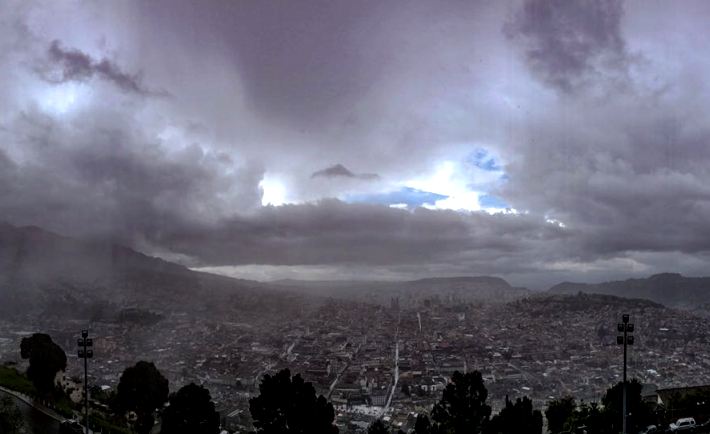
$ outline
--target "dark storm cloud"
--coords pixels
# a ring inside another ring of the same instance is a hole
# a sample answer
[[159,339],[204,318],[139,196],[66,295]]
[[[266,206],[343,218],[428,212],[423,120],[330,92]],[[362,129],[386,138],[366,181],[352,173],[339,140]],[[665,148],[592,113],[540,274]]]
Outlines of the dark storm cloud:
[[162,232],[159,243],[171,246],[172,252],[193,256],[202,264],[218,265],[267,264],[277,265],[362,264],[383,266],[397,264],[437,264],[454,260],[467,252],[481,259],[486,256],[490,258],[505,254],[529,253],[528,249],[538,242],[558,243],[567,237],[565,231],[555,225],[545,224],[533,216],[498,216],[479,213],[463,214],[452,211],[434,211],[421,208],[412,212],[370,204],[349,204],[335,200],[325,200],[316,203],[262,208],[251,214],[224,220],[219,225],[208,227],[183,228],[175,233]]
[[273,265],[332,265],[405,266],[409,264],[428,264],[460,263],[463,254],[469,264],[481,264],[505,256],[518,258],[533,254],[539,243],[558,245],[558,251],[570,252],[560,244],[570,236],[568,232],[537,217],[522,215],[494,215],[418,209],[412,212],[371,204],[350,204],[335,200],[325,200],[314,203],[273,207],[260,207],[261,192],[258,185],[264,173],[258,166],[235,167],[231,161],[195,145],[168,151],[169,145],[152,143],[139,131],[130,128],[132,118],[97,111],[86,115],[86,128],[75,130],[37,112],[25,114],[12,128],[33,162],[20,166],[0,152],[0,178],[4,200],[0,204],[0,213],[11,222],[38,225],[64,234],[108,238],[196,266],[264,264]]
[[341,164],[337,164],[315,172],[311,176],[311,178],[335,178],[339,177],[359,179],[366,180],[375,180],[380,178],[377,174],[369,173],[356,174],[351,171]]
[[71,235],[111,238],[137,247],[146,240],[155,239],[160,232],[191,224],[214,221],[232,213],[235,206],[244,211],[260,206],[261,194],[258,184],[263,175],[263,169],[257,165],[237,167],[220,155],[195,145],[170,149],[170,145],[155,143],[131,126],[133,119],[113,112],[96,111],[85,115],[86,126],[76,129],[36,112],[27,113],[13,125],[17,145],[22,145],[24,156],[30,161],[21,165],[13,163],[8,157],[0,158],[0,178],[4,187],[3,199],[0,203],[0,214],[10,221],[37,225]]
[[[269,0],[257,2],[225,1],[206,4],[184,1],[167,1],[146,2],[140,6],[142,16],[157,17],[162,31],[176,29],[201,29],[195,32],[178,31],[183,34],[173,34],[187,43],[222,51],[239,70],[251,107],[280,121],[295,122],[308,128],[316,127],[344,102],[365,94],[388,60],[382,57],[380,69],[367,58],[385,55],[378,47],[366,47],[368,36],[362,32],[379,33],[380,27],[377,18],[381,12],[384,17],[392,7],[385,2],[337,2],[318,0],[302,2],[285,2]],[[166,7],[172,10],[168,17],[164,12]]]
[[[567,109],[580,114],[571,116],[560,113],[550,113],[544,127],[532,124],[527,131],[530,142],[520,145],[518,157],[509,169],[513,175],[503,189],[506,198],[533,212],[552,215],[576,230],[581,249],[580,256],[587,260],[632,252],[681,252],[687,254],[697,254],[710,251],[710,227],[706,224],[710,216],[710,153],[702,143],[710,139],[710,130],[703,124],[696,105],[706,98],[706,94],[691,96],[684,93],[673,97],[635,96],[633,102],[626,99],[593,107],[572,106]],[[629,104],[643,106],[645,110],[631,110]],[[555,124],[554,119],[564,119],[563,124]]]
[[582,0],[578,1],[558,0],[526,0],[521,10],[505,28],[506,34],[522,46],[528,66],[540,80],[566,93],[573,92],[595,80],[604,79],[618,80],[624,78],[628,57],[625,43],[621,30],[621,21],[623,14],[623,0]]
[[87,54],[79,50],[68,48],[63,48],[58,40],[54,40],[50,45],[48,53],[51,64],[41,69],[40,74],[44,80],[57,84],[72,81],[85,81],[96,76],[113,84],[123,91],[143,95],[165,95],[165,92],[158,92],[147,89],[143,84],[139,74],[129,74],[123,71],[115,64],[106,58],[96,61]]

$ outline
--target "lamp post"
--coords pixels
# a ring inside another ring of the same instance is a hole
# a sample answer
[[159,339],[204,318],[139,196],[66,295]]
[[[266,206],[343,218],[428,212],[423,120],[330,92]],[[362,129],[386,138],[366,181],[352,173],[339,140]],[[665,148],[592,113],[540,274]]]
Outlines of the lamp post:
[[77,340],[77,345],[79,346],[78,353],[78,357],[84,360],[84,395],[85,417],[85,430],[86,434],[89,434],[89,422],[88,415],[89,411],[88,402],[88,359],[93,357],[93,350],[88,348],[93,347],[93,340],[88,337],[88,330],[82,330],[81,334],[81,338]]
[[627,434],[627,356],[627,345],[634,345],[634,336],[630,334],[634,332],[634,324],[629,322],[629,314],[622,314],[622,322],[617,325],[618,332],[623,333],[623,335],[617,336],[617,345],[623,345],[623,374],[622,397],[622,433]]

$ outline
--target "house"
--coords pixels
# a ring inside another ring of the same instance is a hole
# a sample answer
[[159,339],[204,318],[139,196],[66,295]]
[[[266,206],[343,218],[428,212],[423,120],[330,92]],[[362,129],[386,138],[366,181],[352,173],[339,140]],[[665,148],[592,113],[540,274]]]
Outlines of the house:
[[668,418],[673,419],[681,417],[693,417],[700,422],[710,419],[710,385],[699,385],[686,387],[659,389],[656,391],[657,397],[657,405],[665,410]]

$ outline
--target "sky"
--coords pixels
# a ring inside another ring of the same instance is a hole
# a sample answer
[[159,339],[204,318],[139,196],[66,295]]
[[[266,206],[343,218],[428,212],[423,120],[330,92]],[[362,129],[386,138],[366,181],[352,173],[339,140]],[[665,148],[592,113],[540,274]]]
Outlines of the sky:
[[710,262],[710,129],[706,114],[710,108],[709,3],[702,1],[669,2],[652,0],[380,1],[165,0],[108,2],[6,0],[0,6],[0,218],[17,225],[36,225],[68,236],[109,239],[196,269],[253,279],[412,279],[432,276],[497,275],[516,285],[540,289],[564,280],[594,282],[670,271],[707,276]]

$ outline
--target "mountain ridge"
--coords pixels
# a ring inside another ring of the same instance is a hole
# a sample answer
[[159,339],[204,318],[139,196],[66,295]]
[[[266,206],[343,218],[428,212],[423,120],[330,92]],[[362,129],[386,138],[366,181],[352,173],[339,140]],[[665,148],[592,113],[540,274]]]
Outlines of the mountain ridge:
[[635,278],[597,283],[563,282],[550,287],[546,292],[552,294],[568,294],[580,292],[614,295],[629,298],[642,298],[673,307],[694,308],[710,303],[710,277],[686,277],[679,273],[668,272],[654,274],[646,278]]
[[79,312],[112,309],[119,310],[128,307],[135,307],[166,312],[244,309],[248,306],[271,309],[282,305],[281,300],[294,300],[294,295],[255,281],[244,280],[192,270],[182,265],[151,256],[112,242],[87,240],[68,237],[34,226],[15,226],[8,223],[0,223],[0,311],[7,314],[50,312],[74,315],[73,310]]
[[[512,286],[503,278],[485,275],[471,276],[429,277],[411,280],[388,281],[376,280],[302,280],[286,279],[268,282],[241,279],[194,270],[179,264],[145,254],[125,246],[107,241],[84,240],[61,235],[36,226],[17,226],[0,221],[0,300],[9,305],[23,299],[98,299],[125,305],[160,302],[164,304],[195,303],[192,299],[196,294],[211,294],[219,299],[236,294],[286,294],[320,298],[337,298],[389,305],[396,298],[404,305],[437,298],[453,304],[472,302],[508,302],[538,293],[525,288]],[[710,305],[710,277],[686,277],[679,273],[663,272],[646,277],[596,283],[562,282],[541,293],[554,294],[594,293],[649,300],[672,307],[696,309]]]

